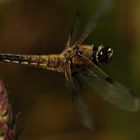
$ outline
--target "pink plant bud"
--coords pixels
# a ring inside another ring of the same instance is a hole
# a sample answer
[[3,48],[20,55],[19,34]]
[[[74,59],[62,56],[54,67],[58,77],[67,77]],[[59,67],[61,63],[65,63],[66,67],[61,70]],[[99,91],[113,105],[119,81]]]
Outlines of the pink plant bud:
[[0,140],[15,140],[16,136],[15,130],[16,124],[15,124],[17,117],[15,116],[14,115],[12,111],[12,107],[9,102],[8,97],[8,95],[4,85],[3,81],[0,80]]

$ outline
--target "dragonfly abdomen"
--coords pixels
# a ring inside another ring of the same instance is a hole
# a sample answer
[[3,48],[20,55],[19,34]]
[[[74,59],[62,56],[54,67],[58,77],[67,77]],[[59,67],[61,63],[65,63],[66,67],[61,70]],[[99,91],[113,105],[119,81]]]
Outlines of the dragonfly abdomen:
[[48,69],[49,70],[57,71],[62,72],[64,71],[64,57],[61,55],[24,55],[8,54],[0,54],[0,61],[3,62],[13,63],[22,64],[34,66],[36,66]]
[[16,63],[20,63],[25,61],[23,56],[19,55],[7,54],[0,54],[0,61],[3,62]]

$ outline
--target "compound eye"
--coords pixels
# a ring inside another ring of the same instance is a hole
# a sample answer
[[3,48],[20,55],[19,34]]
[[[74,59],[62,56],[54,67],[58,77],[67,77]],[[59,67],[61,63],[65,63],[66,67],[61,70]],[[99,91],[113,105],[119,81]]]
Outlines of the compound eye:
[[109,47],[103,46],[105,45],[101,45],[97,47],[94,47],[92,58],[91,57],[92,62],[93,62],[97,65],[101,63],[108,63],[112,57],[113,53],[113,50]]
[[101,63],[103,63],[107,61],[108,60],[108,56],[106,51],[103,49],[99,52],[98,57],[98,61]]
[[98,58],[99,63],[105,63],[109,62],[112,57],[113,53],[113,50],[111,48],[107,47],[102,47],[99,51],[97,55],[97,60]]

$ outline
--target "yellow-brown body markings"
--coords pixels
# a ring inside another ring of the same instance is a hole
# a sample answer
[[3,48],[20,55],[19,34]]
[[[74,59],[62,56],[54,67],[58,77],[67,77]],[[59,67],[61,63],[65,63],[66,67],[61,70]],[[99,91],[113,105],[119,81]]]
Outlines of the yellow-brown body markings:
[[[67,64],[68,60],[69,60],[74,64],[81,64],[85,63],[81,61],[78,57],[76,53],[74,46],[63,51],[62,53],[58,54],[39,55],[29,55],[11,54],[0,54],[0,61],[3,62],[14,63],[28,65],[40,67],[49,70],[60,72],[65,72],[66,70],[65,68]],[[93,53],[93,46],[91,45],[81,45],[78,52],[83,55],[90,59],[92,57]]]

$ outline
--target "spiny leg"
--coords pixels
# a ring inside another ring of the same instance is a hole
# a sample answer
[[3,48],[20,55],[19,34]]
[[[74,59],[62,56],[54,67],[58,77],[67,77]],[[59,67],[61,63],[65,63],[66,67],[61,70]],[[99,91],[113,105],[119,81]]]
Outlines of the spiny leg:
[[70,90],[71,88],[72,93],[71,91],[72,95],[72,100],[74,100],[74,97],[77,96],[78,96],[76,92],[75,93],[76,88],[73,81],[71,67],[71,63],[72,62],[68,61],[65,67],[65,75],[67,87],[69,87]]
[[65,47],[63,51],[67,50],[70,46],[71,38],[71,33],[69,33],[68,39]]

